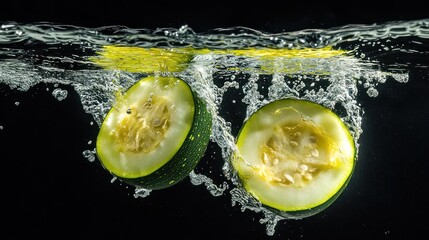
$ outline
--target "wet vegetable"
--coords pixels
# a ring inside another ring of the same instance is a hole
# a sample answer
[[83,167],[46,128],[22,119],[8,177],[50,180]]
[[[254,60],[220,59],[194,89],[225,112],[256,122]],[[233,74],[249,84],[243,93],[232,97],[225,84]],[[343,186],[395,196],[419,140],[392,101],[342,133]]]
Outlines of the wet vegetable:
[[257,110],[244,124],[236,140],[237,149],[232,156],[232,164],[245,190],[269,209],[285,217],[294,217],[298,218],[311,216],[325,209],[335,200],[346,186],[354,169],[356,152],[354,139],[347,127],[334,112],[323,106],[306,100],[290,99],[282,99],[270,103]]
[[210,139],[212,118],[205,104],[184,80],[172,77],[157,77],[151,76],[142,79],[131,87],[116,103],[110,110],[104,119],[97,138],[96,149],[97,155],[104,167],[115,176],[127,183],[148,189],[162,189],[176,184],[186,177],[195,167],[204,154]]

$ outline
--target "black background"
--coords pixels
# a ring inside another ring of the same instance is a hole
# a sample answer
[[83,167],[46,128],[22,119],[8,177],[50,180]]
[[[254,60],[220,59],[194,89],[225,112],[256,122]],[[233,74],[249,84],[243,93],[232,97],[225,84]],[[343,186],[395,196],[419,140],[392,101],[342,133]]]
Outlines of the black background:
[[283,1],[267,0],[254,2],[246,1],[229,1],[225,0],[215,1],[161,1],[157,0],[147,1],[140,0],[94,1],[77,0],[73,1],[60,1],[42,0],[40,1],[3,1],[0,10],[0,20],[23,22],[45,21],[91,27],[111,25],[123,25],[133,28],[144,28],[155,29],[161,27],[171,27],[178,28],[183,25],[187,25],[197,32],[201,32],[210,29],[221,27],[243,26],[269,32],[295,31],[310,28],[323,28],[338,27],[348,24],[370,24],[388,21],[411,20],[423,19],[428,17],[427,8],[424,1],[391,1],[384,3],[373,1],[293,1],[287,0]]
[[[2,239],[17,239],[23,236],[87,239],[150,239],[172,237],[195,239],[327,239],[363,238],[380,239],[410,239],[426,232],[421,221],[428,214],[425,202],[427,186],[421,183],[427,181],[428,117],[429,76],[427,68],[414,68],[410,74],[410,82],[405,84],[389,81],[380,88],[380,97],[370,98],[363,94],[359,98],[365,110],[359,160],[352,181],[337,201],[325,211],[311,218],[281,222],[277,226],[275,236],[267,236],[264,225],[258,222],[261,215],[247,210],[242,212],[238,206],[232,206],[228,192],[222,197],[212,197],[203,186],[195,186],[186,180],[167,190],[156,191],[146,198],[133,198],[133,189],[118,182],[110,183],[111,176],[95,162],[91,163],[82,156],[82,151],[93,148],[98,129],[90,115],[84,113],[78,95],[65,85],[70,95],[63,101],[56,101],[46,89],[54,86],[40,84],[26,92],[12,91],[6,86],[0,84],[0,127],[1,197]],[[339,27],[349,24],[370,24],[394,21],[429,18],[426,8],[412,2],[375,5],[375,3],[344,1],[336,3],[278,2],[267,1],[251,3],[178,1],[171,3],[166,2],[122,1],[102,3],[70,1],[40,2],[34,1],[27,3],[16,2],[2,3],[0,11],[0,21],[33,22],[43,21],[89,27],[112,25],[123,25],[133,28],[179,27],[186,24],[198,33],[217,27],[244,26],[268,32],[296,31],[302,29]],[[213,158],[209,157],[203,159],[199,167],[216,169],[221,164],[208,162]]]

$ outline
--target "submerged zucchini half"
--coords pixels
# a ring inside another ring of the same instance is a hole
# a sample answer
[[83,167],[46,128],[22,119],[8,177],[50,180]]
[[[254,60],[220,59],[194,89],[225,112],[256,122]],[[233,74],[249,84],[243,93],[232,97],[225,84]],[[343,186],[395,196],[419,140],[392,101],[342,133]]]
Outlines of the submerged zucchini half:
[[176,184],[183,179],[194,169],[206,150],[211,134],[212,117],[205,104],[184,80],[172,77],[157,77],[149,76],[137,82],[120,97],[116,103],[109,111],[101,125],[96,144],[96,153],[103,166],[112,174],[121,180],[129,184],[147,189],[162,189]]
[[248,192],[270,210],[282,216],[299,218],[311,216],[325,209],[336,199],[348,183],[354,169],[356,152],[354,139],[346,126],[334,112],[323,106],[306,100],[290,99],[282,99],[270,103],[262,107],[249,117],[242,127],[236,140],[236,150],[232,156],[232,164],[244,188]]

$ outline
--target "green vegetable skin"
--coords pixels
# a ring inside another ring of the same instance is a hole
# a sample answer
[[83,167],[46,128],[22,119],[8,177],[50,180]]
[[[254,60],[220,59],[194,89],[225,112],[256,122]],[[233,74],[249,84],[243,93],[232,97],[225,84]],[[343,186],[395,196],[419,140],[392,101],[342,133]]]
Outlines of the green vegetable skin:
[[257,110],[243,125],[236,140],[237,149],[232,155],[232,164],[245,190],[269,209],[281,216],[299,218],[311,216],[327,208],[340,194],[346,186],[352,175],[356,159],[355,142],[349,130],[339,117],[329,109],[315,103],[306,100],[290,99],[282,99],[270,103]]
[[159,77],[149,76],[134,84],[123,96],[119,97],[116,103],[107,114],[102,124],[97,138],[96,149],[97,155],[105,169],[121,180],[129,184],[151,190],[167,188],[181,181],[194,169],[205,152],[210,138],[212,121],[212,117],[205,104],[190,87],[187,83],[180,79],[171,77]]

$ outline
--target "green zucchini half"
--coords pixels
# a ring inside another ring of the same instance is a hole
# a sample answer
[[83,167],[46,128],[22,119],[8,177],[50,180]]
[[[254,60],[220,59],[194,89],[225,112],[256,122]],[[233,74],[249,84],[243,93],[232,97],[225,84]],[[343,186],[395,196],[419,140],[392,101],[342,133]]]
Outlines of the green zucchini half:
[[150,76],[140,80],[124,93],[109,111],[101,125],[96,144],[96,153],[104,168],[121,180],[129,184],[151,190],[165,188],[176,184],[186,177],[194,169],[205,152],[210,138],[212,121],[212,117],[205,104],[184,80],[172,77],[158,77]]
[[300,218],[314,215],[329,206],[339,195],[346,186],[352,174],[356,158],[356,151],[354,139],[346,125],[342,121],[333,111],[319,104],[307,100],[291,99],[282,99],[270,103],[262,107],[249,117],[242,127],[236,139],[236,150],[232,155],[231,162],[244,189],[269,209],[283,216]]

